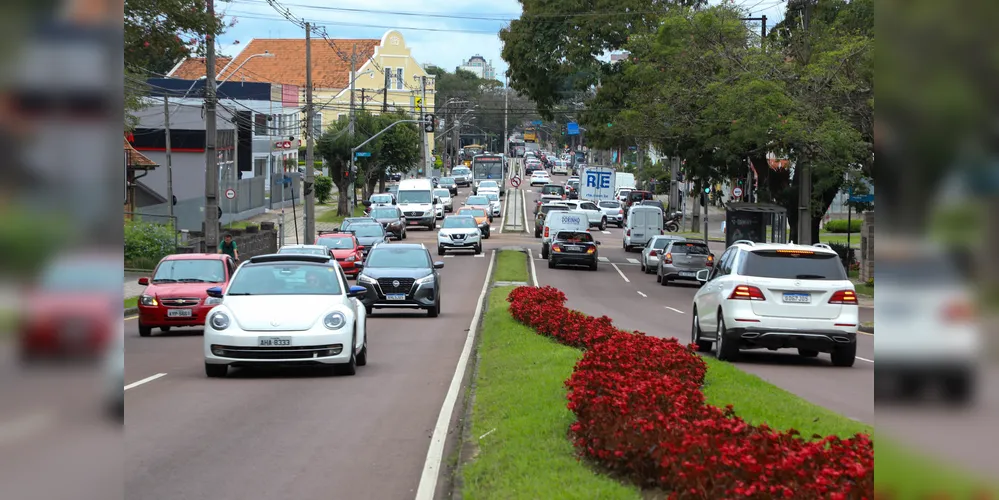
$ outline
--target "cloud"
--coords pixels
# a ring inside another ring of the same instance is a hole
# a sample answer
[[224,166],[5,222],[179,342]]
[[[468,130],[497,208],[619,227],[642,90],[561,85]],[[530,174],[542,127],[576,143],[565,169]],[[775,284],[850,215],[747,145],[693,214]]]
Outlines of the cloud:
[[[519,16],[522,8],[517,0],[500,0],[486,3],[473,0],[458,0],[445,3],[433,0],[351,0],[333,5],[325,0],[289,0],[281,2],[293,17],[324,27],[332,38],[381,38],[388,29],[399,29],[418,62],[434,64],[451,72],[471,56],[478,54],[493,62],[498,75],[503,75],[507,66],[500,56],[502,45],[497,33],[509,20]],[[226,15],[236,18],[237,24],[220,39],[220,52],[230,55],[236,53],[252,38],[293,38],[304,37],[304,30],[287,20],[263,0],[234,0],[224,5]]]

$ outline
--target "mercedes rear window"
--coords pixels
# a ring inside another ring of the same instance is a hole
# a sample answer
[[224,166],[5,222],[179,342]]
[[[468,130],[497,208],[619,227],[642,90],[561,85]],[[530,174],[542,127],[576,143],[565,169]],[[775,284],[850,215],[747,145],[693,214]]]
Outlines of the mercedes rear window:
[[747,276],[782,279],[835,280],[846,280],[847,276],[838,256],[832,253],[791,250],[760,250],[747,253],[740,266],[739,274]]

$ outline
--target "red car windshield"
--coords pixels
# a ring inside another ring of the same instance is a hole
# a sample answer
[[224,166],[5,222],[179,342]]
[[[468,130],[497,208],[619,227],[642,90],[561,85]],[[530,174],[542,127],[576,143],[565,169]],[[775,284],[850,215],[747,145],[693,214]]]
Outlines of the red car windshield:
[[179,259],[164,261],[158,266],[151,282],[156,283],[200,282],[221,283],[225,281],[225,271],[223,262],[218,259]]

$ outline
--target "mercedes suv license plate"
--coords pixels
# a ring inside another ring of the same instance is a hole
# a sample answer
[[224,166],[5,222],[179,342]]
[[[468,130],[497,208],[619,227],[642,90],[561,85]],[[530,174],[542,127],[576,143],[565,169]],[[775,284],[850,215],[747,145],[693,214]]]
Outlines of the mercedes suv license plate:
[[399,301],[407,299],[406,298],[406,294],[387,294],[386,296],[387,300]]
[[262,347],[276,347],[291,346],[291,337],[258,337],[258,345]]
[[810,303],[810,294],[800,293],[785,293],[783,296],[783,301],[791,303]]

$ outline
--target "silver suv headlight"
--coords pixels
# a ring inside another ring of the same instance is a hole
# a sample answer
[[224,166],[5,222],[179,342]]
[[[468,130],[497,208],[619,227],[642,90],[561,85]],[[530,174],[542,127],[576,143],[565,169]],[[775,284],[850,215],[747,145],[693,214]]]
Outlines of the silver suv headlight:
[[418,279],[414,282],[418,285],[427,284],[429,284],[434,282],[434,276],[435,275],[431,274],[424,277]]
[[364,275],[360,275],[357,279],[358,281],[367,283],[372,284],[377,284],[377,280],[368,276]]
[[219,331],[224,330],[230,325],[230,319],[228,315],[223,312],[219,311],[212,314],[209,319],[210,326],[215,330]]

